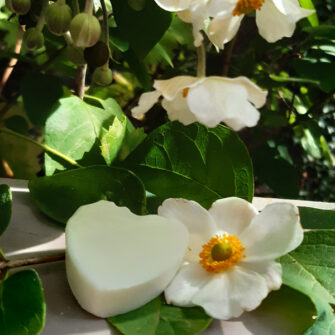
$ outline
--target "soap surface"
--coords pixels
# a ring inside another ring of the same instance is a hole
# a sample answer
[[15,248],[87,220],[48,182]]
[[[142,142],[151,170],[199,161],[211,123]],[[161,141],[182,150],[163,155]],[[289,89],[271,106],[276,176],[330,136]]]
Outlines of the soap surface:
[[128,312],[143,305],[162,293],[178,269],[185,254],[188,242],[188,232],[184,225],[178,221],[169,219],[157,215],[137,216],[125,207],[118,207],[113,202],[103,201],[80,207],[69,220],[66,227],[66,270],[69,284],[74,295],[82,308],[99,317],[108,317]]

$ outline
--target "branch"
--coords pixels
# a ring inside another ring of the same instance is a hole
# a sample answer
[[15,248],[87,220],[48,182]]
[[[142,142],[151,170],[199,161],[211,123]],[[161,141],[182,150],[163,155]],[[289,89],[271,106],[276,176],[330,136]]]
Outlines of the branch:
[[53,255],[36,257],[27,258],[23,259],[9,260],[1,261],[0,264],[0,272],[7,269],[25,266],[41,264],[54,262],[61,261],[65,259],[65,254],[64,252],[62,253],[57,255]]
[[76,95],[81,99],[83,99],[85,92],[85,83],[87,67],[87,64],[83,65],[81,65],[77,67],[76,73],[75,75],[76,91]]

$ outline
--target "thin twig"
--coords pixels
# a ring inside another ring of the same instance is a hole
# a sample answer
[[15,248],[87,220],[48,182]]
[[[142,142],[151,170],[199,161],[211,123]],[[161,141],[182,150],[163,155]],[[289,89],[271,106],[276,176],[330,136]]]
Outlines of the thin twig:
[[6,269],[14,268],[18,267],[34,265],[54,262],[61,261],[65,259],[65,254],[63,251],[63,253],[55,255],[42,256],[38,257],[33,257],[22,259],[11,260],[1,261],[0,264],[0,271]]
[[109,45],[109,34],[108,19],[108,15],[106,7],[105,2],[104,0],[100,0],[102,10],[103,18],[103,38],[104,42],[108,47]]
[[87,64],[83,65],[81,65],[77,67],[76,73],[75,75],[76,91],[76,95],[81,99],[83,99],[85,92],[85,83],[87,67]]
[[[2,78],[0,82],[0,97],[1,97],[3,89],[11,74],[14,69],[15,66],[18,61],[18,58],[11,58],[8,65],[3,74]],[[20,27],[20,28],[14,51],[15,54],[20,54],[21,49],[22,45],[22,36],[23,32],[21,26]]]
[[206,76],[206,54],[205,47],[203,43],[200,43],[202,44],[198,47],[197,48],[197,60],[198,58],[197,65],[197,77],[202,77]]
[[229,42],[224,50],[223,57],[223,63],[222,76],[227,76],[229,72],[229,68],[231,59],[233,52],[234,47],[237,39],[237,35]]

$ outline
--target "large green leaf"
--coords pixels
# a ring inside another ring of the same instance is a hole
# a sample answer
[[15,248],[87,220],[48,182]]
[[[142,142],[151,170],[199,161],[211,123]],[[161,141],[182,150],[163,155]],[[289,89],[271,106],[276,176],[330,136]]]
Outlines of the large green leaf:
[[[115,143],[115,146],[107,151],[105,145],[106,139],[102,140],[109,131],[109,127],[113,125],[115,115],[119,112],[117,102],[107,110],[93,106],[83,101],[77,97],[73,96],[60,100],[52,115],[48,119],[46,123],[45,134],[45,144],[84,166],[104,163],[103,154],[108,154],[106,157],[108,163],[115,155],[111,157],[112,148],[116,153],[119,148],[119,143]],[[46,175],[51,175],[57,170],[65,170],[67,166],[49,153],[45,154],[45,163]],[[114,143],[110,143],[111,147]]]
[[189,308],[183,308],[167,305],[164,303],[163,298],[158,297],[145,305],[133,311],[107,319],[109,323],[116,327],[122,334],[127,335],[196,335],[208,327],[212,319],[204,312],[202,308],[197,307]]
[[325,210],[313,208],[305,207],[299,207],[299,211],[302,224],[305,229],[335,229],[335,210]]
[[35,177],[36,175],[41,169],[39,161],[39,157],[43,151],[40,146],[33,142],[27,141],[27,139],[14,132],[8,132],[7,128],[0,128],[0,157],[7,161],[7,162],[14,173],[15,178],[22,179],[29,179]]
[[36,335],[40,333],[44,326],[46,313],[46,307],[44,299],[43,290],[38,276],[36,272],[32,270],[27,270],[18,272],[10,276],[0,284],[0,335]]
[[92,166],[85,168],[81,168],[74,170],[59,173],[53,176],[48,176],[31,180],[28,185],[33,202],[38,206],[40,210],[58,222],[65,223],[80,206],[102,200],[107,200],[115,202],[118,206],[125,206],[135,213],[139,214],[143,214],[145,210],[145,193],[143,185],[139,179],[131,172],[124,169],[101,166]]
[[322,335],[331,335],[335,334],[335,317],[332,307],[335,303],[335,230],[306,231],[304,240],[300,247],[280,259],[283,269],[283,283],[309,296],[312,301],[315,305],[318,313],[318,316],[314,324],[305,334]]
[[52,112],[52,107],[56,104],[63,94],[63,90],[59,78],[54,76],[37,73],[30,73],[26,76],[25,76],[21,82],[21,89],[23,100],[25,110],[30,119],[33,123],[37,125],[44,126],[47,119]]
[[9,186],[2,184],[4,185],[0,185],[0,235],[4,233],[10,222],[12,211],[12,196],[11,191]]
[[232,196],[237,196],[251,201],[253,194],[253,181],[252,164],[246,148],[236,133],[225,127],[221,126],[209,129],[199,124],[193,124],[186,127],[177,122],[171,122],[160,127],[154,131],[132,152],[124,162],[124,166],[135,172],[144,183],[147,190],[157,197],[157,202],[152,209],[164,199],[172,197],[180,197],[197,201],[207,209],[216,199]]
[[313,27],[308,26],[303,28],[303,30],[313,35],[314,37],[319,38],[323,38],[331,40],[335,40],[335,26],[331,25],[319,25],[321,26]]
[[[316,27],[319,25],[319,21],[318,16],[316,10],[314,13],[307,17],[308,21],[310,22],[311,26]],[[299,0],[301,7],[307,9],[315,10],[315,7],[312,0]]]
[[162,9],[153,0],[146,0],[144,8],[141,10],[134,10],[128,1],[120,0],[112,0],[113,11],[114,17],[119,29],[121,36],[123,36],[125,40],[129,41],[132,50],[134,51],[138,58],[143,59],[147,54],[161,38],[170,25],[172,18],[172,14]]

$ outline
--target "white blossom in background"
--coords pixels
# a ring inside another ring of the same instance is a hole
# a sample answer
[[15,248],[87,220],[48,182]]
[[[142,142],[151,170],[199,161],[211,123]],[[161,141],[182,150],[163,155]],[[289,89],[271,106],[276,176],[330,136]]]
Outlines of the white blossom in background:
[[155,0],[158,5],[164,9],[170,11],[176,11],[181,19],[185,21],[193,24],[193,31],[195,42],[195,46],[199,46],[202,40],[200,31],[204,29],[204,20],[208,18],[212,18],[207,30],[208,37],[214,44],[221,48],[235,36],[238,30],[244,15],[249,14],[256,9],[256,22],[260,35],[269,42],[275,42],[284,37],[292,37],[296,26],[296,22],[314,13],[314,11],[301,8],[298,0],[176,0],[172,1],[164,0]]
[[261,113],[256,109],[261,107],[265,104],[267,93],[251,81],[245,77],[230,78],[222,77],[206,77],[178,76],[167,80],[156,80],[154,84],[155,91],[143,93],[140,98],[138,106],[132,109],[132,113],[133,117],[140,119],[159,99],[162,95],[162,106],[167,112],[168,116],[171,121],[177,120],[185,125],[188,125],[194,122],[199,122],[209,127],[214,127],[223,122],[236,131],[240,130],[244,127],[252,127],[256,125],[259,119]]
[[177,219],[187,227],[190,236],[188,250],[184,259],[184,263],[165,291],[166,302],[179,306],[191,307],[197,305],[203,307],[207,314],[217,319],[226,320],[234,317],[238,317],[245,311],[250,311],[258,307],[271,290],[278,290],[282,283],[282,267],[275,260],[293,250],[300,245],[303,239],[303,230],[300,224],[299,215],[297,207],[291,204],[283,203],[270,204],[259,214],[251,204],[244,200],[235,197],[217,200],[208,211],[195,202],[183,199],[168,199],[159,207],[158,214],[167,218]]

